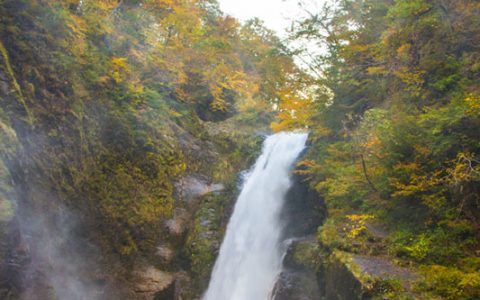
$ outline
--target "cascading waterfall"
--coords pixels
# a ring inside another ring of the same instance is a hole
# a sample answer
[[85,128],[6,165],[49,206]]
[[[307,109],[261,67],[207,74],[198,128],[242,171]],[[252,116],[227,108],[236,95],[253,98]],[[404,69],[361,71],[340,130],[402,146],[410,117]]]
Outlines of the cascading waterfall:
[[268,299],[276,277],[281,270],[282,251],[280,245],[281,234],[283,227],[280,220],[280,214],[286,194],[291,185],[290,174],[291,169],[297,157],[304,148],[307,137],[307,133],[278,133],[267,138],[264,144],[262,154],[258,159],[252,171],[248,174],[242,190],[236,202],[233,214],[228,225],[224,240],[221,246],[219,255],[214,268],[209,286],[203,298],[205,300],[264,300]]

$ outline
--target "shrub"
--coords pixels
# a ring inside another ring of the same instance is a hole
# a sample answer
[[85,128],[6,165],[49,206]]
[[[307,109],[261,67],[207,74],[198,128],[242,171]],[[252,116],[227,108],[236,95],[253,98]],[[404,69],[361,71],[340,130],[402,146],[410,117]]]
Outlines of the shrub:
[[436,265],[431,265],[433,266],[424,267],[422,272],[425,277],[424,281],[419,286],[420,290],[439,295],[447,299],[464,300],[472,300],[480,298],[480,272],[476,271],[470,272],[463,272],[457,268],[453,268]]

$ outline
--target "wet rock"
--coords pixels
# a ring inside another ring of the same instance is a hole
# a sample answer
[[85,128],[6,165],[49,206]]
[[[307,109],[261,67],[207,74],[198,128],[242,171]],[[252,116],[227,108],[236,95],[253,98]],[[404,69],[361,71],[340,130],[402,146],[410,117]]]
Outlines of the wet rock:
[[175,297],[175,283],[173,280],[172,283],[168,286],[162,290],[156,293],[155,294],[153,299],[156,300],[169,300],[178,299],[176,298]]
[[165,245],[161,245],[157,247],[155,254],[163,259],[167,261],[171,261],[174,255],[174,252],[169,246]]
[[178,202],[177,206],[174,210],[173,218],[169,220],[165,224],[169,233],[173,236],[182,236],[188,228],[193,215],[195,212],[196,204],[205,195],[222,191],[225,188],[223,184],[219,183],[209,183],[205,177],[199,174],[194,174],[181,179],[175,183],[175,196]]
[[175,257],[175,252],[173,248],[169,245],[165,244],[163,244],[156,247],[155,255],[158,260],[158,264],[162,266],[166,266],[171,265]]
[[285,255],[283,259],[283,265],[287,268],[298,270],[309,270],[315,272],[317,272],[324,259],[324,256],[314,236],[309,236],[307,237],[294,239],[290,239],[285,242],[287,249]]
[[185,231],[187,227],[190,216],[189,212],[185,209],[181,208],[176,208],[175,210],[174,208],[174,213],[173,218],[167,221],[166,222],[166,226],[168,230],[169,233],[174,236],[178,236],[182,235]]
[[282,272],[279,276],[277,281],[274,286],[272,293],[272,300],[316,300],[320,299],[320,292],[316,277],[316,276],[313,272],[305,271],[300,272],[292,271],[287,271]]
[[193,290],[192,280],[190,276],[185,272],[178,272],[177,275],[175,282],[175,289],[174,298],[170,298],[172,299],[179,300],[189,300],[193,298],[192,292]]
[[324,220],[326,213],[323,201],[316,192],[309,187],[301,176],[297,174],[293,174],[292,178],[293,184],[286,196],[286,202],[281,213],[281,218],[286,225],[283,234],[285,238],[298,237],[306,236],[315,234],[318,227]]
[[315,238],[315,233],[318,227],[324,219],[326,213],[323,201],[314,190],[310,189],[301,176],[297,174],[292,176],[293,184],[286,196],[286,203],[281,212],[281,218],[286,225],[283,232],[285,255],[282,262],[284,269],[276,282],[272,291],[272,300],[316,300],[321,299],[322,295],[319,283],[319,273],[322,266],[323,254],[320,250]]
[[350,266],[340,259],[335,259],[329,262],[324,282],[325,298],[331,300],[354,300],[369,299],[364,294],[366,292],[361,280],[349,267]]
[[207,179],[202,176],[197,174],[198,175],[191,175],[181,179],[175,183],[175,187],[177,191],[178,197],[183,201],[188,203],[195,199],[205,195],[209,193],[214,192],[220,191],[224,189],[224,185],[220,183],[209,183]]
[[174,274],[162,271],[152,266],[147,266],[134,271],[134,283],[135,287],[134,291],[138,296],[139,299],[157,299],[156,297],[160,292],[164,291],[171,286],[175,279]]
[[308,237],[288,239],[285,243],[286,251],[283,261],[284,271],[280,274],[272,292],[272,300],[316,300],[321,298],[321,291],[319,286],[317,274],[322,257],[317,244],[313,236]]

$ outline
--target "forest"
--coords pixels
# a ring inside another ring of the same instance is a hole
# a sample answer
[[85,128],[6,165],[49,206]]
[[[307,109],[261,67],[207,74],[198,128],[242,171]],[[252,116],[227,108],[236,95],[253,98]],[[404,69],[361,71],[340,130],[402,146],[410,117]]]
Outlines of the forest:
[[[342,261],[363,285],[357,299],[480,299],[480,2],[473,0],[331,0],[292,23],[288,38],[281,39],[259,19],[241,22],[222,12],[216,0],[0,0],[0,299],[199,299],[205,291],[239,190],[239,174],[254,164],[266,135],[282,131],[309,132],[307,147],[292,172],[316,195],[310,210],[316,211],[313,246],[293,255],[322,282],[334,260]],[[350,257],[380,257],[409,276],[373,278],[358,275]],[[324,300],[349,299],[321,294]]]
[[[318,231],[318,238],[333,248],[346,248],[361,252],[378,251],[393,257],[400,263],[416,268],[426,279],[416,287],[424,294],[425,299],[474,299],[480,297],[478,244],[480,231],[479,182],[480,178],[479,151],[479,120],[480,96],[478,87],[479,71],[480,3],[473,1],[433,1],[415,0],[373,1],[341,1],[298,23],[292,38],[314,40],[327,46],[328,53],[314,57],[312,68],[321,75],[317,83],[318,88],[309,104],[299,110],[303,112],[294,121],[310,126],[312,134],[312,146],[307,158],[300,163],[311,184],[325,199],[330,215],[325,225]],[[372,220],[387,227],[388,236],[379,250],[369,244],[367,224]],[[288,114],[293,102],[281,103],[279,128],[292,127],[292,120]]]

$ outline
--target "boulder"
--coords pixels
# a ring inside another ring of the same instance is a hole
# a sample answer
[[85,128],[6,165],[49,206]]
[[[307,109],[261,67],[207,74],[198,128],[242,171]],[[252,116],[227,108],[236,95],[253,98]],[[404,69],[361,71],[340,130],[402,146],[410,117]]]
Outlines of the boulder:
[[156,299],[160,292],[164,291],[170,287],[174,282],[175,278],[174,274],[162,271],[152,266],[145,266],[134,271],[134,290],[138,297],[138,299]]
[[316,300],[320,299],[320,292],[315,273],[308,271],[301,271],[285,270],[279,275],[272,291],[272,300]]
[[417,279],[417,275],[411,270],[396,265],[386,258],[348,253],[336,250],[332,254],[327,265],[324,281],[326,299],[333,300],[356,300],[371,299],[374,295],[377,296],[384,291],[377,289],[381,286],[383,282],[388,285],[388,280],[395,280],[400,283],[403,295],[412,295],[411,283]]

